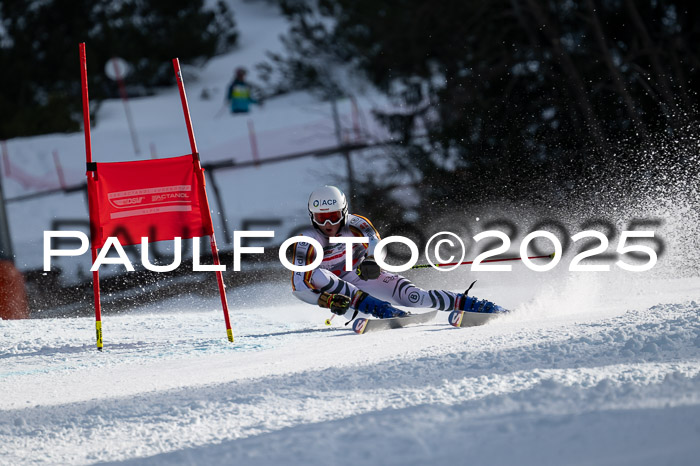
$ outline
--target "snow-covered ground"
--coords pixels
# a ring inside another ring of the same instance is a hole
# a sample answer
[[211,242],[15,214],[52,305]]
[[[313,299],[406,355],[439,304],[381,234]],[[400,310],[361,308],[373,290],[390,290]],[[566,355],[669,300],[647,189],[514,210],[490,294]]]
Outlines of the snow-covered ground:
[[[700,448],[700,289],[696,279],[639,279],[626,275],[548,278],[547,284],[523,269],[509,275],[507,288],[495,283],[477,290],[479,295],[502,301],[524,300],[515,313],[482,327],[457,329],[448,326],[445,313],[429,324],[359,336],[336,321],[330,329],[322,323],[328,315],[317,308],[295,303],[276,284],[236,290],[230,296],[236,343],[228,344],[217,299],[181,298],[123,315],[104,317],[105,352],[94,350],[94,322],[89,318],[0,321],[0,464],[81,464],[101,462],[144,464],[348,465],[353,464],[696,464]],[[278,300],[284,305],[261,307],[250,302],[254,295],[261,301]]]
[[[620,230],[634,218],[662,219],[657,231],[667,250],[650,272],[566,272],[570,254],[553,272],[535,273],[516,263],[512,272],[471,273],[466,267],[444,274],[428,269],[407,274],[420,286],[462,291],[475,277],[479,280],[472,292],[515,311],[482,327],[457,329],[448,326],[446,313],[425,325],[358,336],[336,319],[330,329],[323,324],[329,313],[294,300],[287,281],[228,289],[235,343],[228,343],[218,297],[182,296],[116,315],[106,307],[103,318],[105,351],[96,352],[92,317],[0,321],[0,464],[89,464],[96,463],[290,465],[577,464],[697,464],[700,453],[700,292],[697,200],[687,193],[669,192],[629,208],[604,206]],[[279,50],[284,21],[265,2],[231,1],[241,33],[241,49],[209,62],[197,80],[185,78],[198,145],[204,162],[224,159],[251,160],[247,118],[255,125],[262,158],[335,144],[330,106],[302,93],[276,98],[247,117],[217,116],[226,83],[236,65],[253,66],[269,50]],[[225,198],[225,212],[213,212],[220,246],[227,247],[220,221],[223,216],[238,230],[244,219],[279,219],[277,245],[294,229],[308,221],[303,203],[312,187],[344,178],[343,158],[308,159],[216,173]],[[71,194],[9,204],[8,209],[19,269],[28,270],[41,266],[42,234],[54,220],[88,219],[83,194]],[[181,155],[190,150],[175,88],[130,102],[145,158],[153,141],[159,157]],[[69,184],[84,180],[83,134],[16,139],[7,142],[10,161],[55,188],[52,151],[57,150]],[[96,161],[135,159],[120,100],[103,103],[92,135]],[[8,198],[37,191],[32,181],[5,172],[4,187]],[[466,207],[454,217],[475,232],[496,212],[475,212]],[[602,214],[602,205],[574,206],[563,222],[577,227],[594,215],[576,209]],[[501,206],[506,215],[516,215],[521,232],[548,212],[527,212],[514,206]],[[66,270],[90,267],[88,256],[58,259]],[[350,101],[340,102],[345,128],[354,136]],[[376,169],[368,160],[358,159],[358,171]],[[358,96],[365,113],[375,102],[369,97]],[[199,98],[205,88],[214,96],[209,101]]]

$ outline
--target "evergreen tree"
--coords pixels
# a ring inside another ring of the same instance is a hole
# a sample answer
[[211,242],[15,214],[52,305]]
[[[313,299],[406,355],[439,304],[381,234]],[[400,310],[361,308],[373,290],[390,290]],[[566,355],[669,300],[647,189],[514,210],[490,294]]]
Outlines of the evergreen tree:
[[0,121],[0,139],[46,133],[79,130],[81,121],[80,72],[78,44],[84,41],[87,45],[91,98],[99,100],[114,93],[115,86],[103,73],[105,64],[113,55],[123,58],[133,66],[128,81],[150,88],[174,83],[171,59],[178,56],[185,63],[202,61],[232,47],[237,39],[233,15],[221,0],[212,9],[204,7],[204,0],[126,0],[118,2],[107,0],[44,1],[2,0],[0,4],[0,58],[4,71],[0,76],[0,107],[4,116]]
[[439,205],[479,199],[536,196],[556,176],[559,188],[595,174],[636,168],[641,162],[639,152],[619,149],[621,141],[630,146],[649,142],[649,134],[678,133],[690,122],[697,121],[700,40],[700,5],[689,0],[588,0],[577,2],[560,2],[545,0],[449,0],[431,3],[421,0],[278,0],[293,27],[286,41],[291,50],[286,56],[272,57],[285,82],[316,89],[343,88],[342,82],[331,83],[333,66],[348,67],[365,76],[396,103],[395,110],[378,115],[404,147],[398,167],[419,172],[425,199]]

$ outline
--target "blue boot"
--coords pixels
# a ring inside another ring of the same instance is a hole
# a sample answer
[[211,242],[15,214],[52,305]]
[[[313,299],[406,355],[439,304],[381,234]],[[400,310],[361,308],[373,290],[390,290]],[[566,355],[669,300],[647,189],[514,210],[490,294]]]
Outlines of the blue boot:
[[468,312],[485,313],[496,313],[507,312],[507,310],[490,301],[482,299],[482,300],[472,296],[468,296],[468,293],[476,281],[475,280],[464,293],[458,295],[455,304],[455,310],[459,311],[463,310]]
[[353,300],[353,307],[357,310],[377,318],[382,319],[397,317],[403,317],[408,315],[408,313],[394,307],[388,302],[380,300],[364,292],[360,291],[356,295],[356,299]]
[[492,313],[507,312],[505,309],[488,300],[481,300],[476,297],[472,297],[461,294],[458,297],[457,303],[455,307],[456,310],[462,310],[470,312],[487,313]]

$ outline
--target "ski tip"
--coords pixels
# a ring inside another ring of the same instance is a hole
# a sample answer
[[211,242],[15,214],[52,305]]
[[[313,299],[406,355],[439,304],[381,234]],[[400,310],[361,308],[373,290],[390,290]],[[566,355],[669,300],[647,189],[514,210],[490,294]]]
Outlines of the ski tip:
[[460,327],[461,325],[464,314],[464,311],[454,311],[450,313],[449,318],[449,324],[455,327]]
[[364,318],[357,318],[353,323],[353,331],[358,334],[363,334],[366,328],[368,320]]

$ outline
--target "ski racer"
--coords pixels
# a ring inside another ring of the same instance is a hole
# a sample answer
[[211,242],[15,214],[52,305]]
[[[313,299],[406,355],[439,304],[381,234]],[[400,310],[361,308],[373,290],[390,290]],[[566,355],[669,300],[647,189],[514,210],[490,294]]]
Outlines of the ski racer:
[[[317,268],[307,272],[293,272],[292,281],[293,295],[305,302],[321,306],[338,315],[345,315],[350,321],[360,312],[379,318],[403,317],[409,313],[396,308],[392,304],[410,307],[430,308],[445,311],[464,310],[476,312],[500,312],[504,309],[491,302],[467,295],[468,290],[460,294],[443,290],[423,290],[401,275],[382,270],[375,260],[374,250],[381,237],[368,218],[348,213],[348,206],[345,195],[335,186],[324,186],[312,191],[308,201],[308,210],[313,228],[304,231],[301,235],[316,239],[323,247],[323,263]],[[300,241],[293,247],[294,264],[307,265],[314,261],[316,253],[311,243]],[[342,243],[329,243],[330,237],[368,237],[368,243],[355,243],[351,245],[352,271],[345,271],[346,259],[346,245]],[[355,311],[348,313],[349,308]]]

